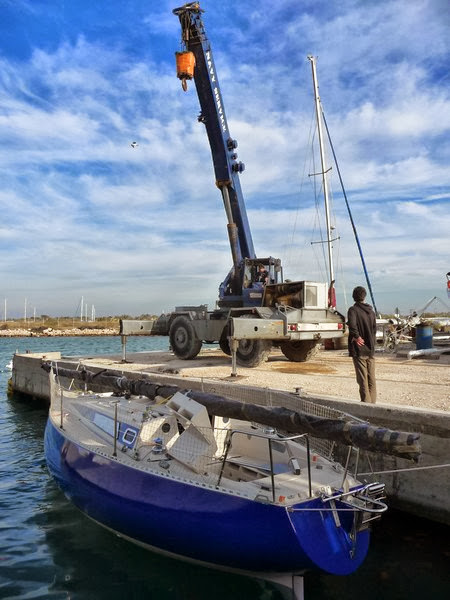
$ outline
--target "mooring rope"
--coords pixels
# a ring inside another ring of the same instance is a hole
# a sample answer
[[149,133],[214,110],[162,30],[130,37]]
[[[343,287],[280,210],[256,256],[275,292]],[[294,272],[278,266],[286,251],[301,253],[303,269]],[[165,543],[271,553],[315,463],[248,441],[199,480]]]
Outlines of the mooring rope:
[[402,469],[397,469],[381,471],[374,471],[363,473],[357,473],[357,477],[364,476],[377,475],[384,474],[404,472],[413,471],[433,469],[450,467],[450,463],[445,464],[417,467],[413,467]]

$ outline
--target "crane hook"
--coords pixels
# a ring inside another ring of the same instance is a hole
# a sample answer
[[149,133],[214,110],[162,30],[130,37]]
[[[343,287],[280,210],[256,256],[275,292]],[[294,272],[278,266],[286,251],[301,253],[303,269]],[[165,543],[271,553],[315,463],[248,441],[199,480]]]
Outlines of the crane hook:
[[194,76],[195,62],[195,57],[193,52],[185,50],[185,51],[175,53],[176,59],[177,73],[177,77],[181,80],[182,84],[182,89],[187,92],[187,80],[191,80]]

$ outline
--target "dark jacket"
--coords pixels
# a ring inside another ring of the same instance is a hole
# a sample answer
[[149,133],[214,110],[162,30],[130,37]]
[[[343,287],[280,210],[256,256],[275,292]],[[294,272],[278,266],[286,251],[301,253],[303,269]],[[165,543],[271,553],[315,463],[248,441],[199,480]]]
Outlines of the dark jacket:
[[[357,302],[348,310],[348,319],[347,324],[349,328],[348,348],[350,356],[354,357],[363,356],[373,356],[375,351],[376,337],[376,317],[372,307],[368,304],[361,302]],[[365,342],[364,346],[358,346],[354,340],[359,337],[363,338]]]

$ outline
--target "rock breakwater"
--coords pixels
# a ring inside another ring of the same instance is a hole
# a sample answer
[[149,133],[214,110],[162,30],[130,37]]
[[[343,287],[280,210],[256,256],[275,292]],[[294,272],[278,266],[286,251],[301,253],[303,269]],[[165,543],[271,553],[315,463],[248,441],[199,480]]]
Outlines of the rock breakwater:
[[104,328],[100,329],[94,328],[82,328],[58,329],[48,328],[37,331],[32,329],[18,328],[20,329],[6,329],[0,330],[0,337],[52,337],[83,336],[105,336],[118,335],[120,330],[113,328]]

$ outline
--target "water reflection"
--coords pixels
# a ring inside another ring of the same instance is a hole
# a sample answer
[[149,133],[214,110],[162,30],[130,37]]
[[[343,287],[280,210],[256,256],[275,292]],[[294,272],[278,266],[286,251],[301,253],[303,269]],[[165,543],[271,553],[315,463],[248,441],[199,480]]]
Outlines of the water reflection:
[[53,557],[55,578],[50,587],[52,593],[70,593],[70,598],[91,598],[121,600],[125,597],[191,600],[202,600],[240,598],[277,599],[283,596],[265,583],[187,564],[146,551],[112,534],[86,518],[67,503],[63,506],[57,502],[53,509],[47,511],[47,523],[46,538]]

